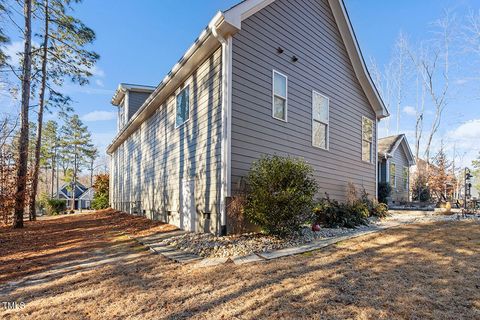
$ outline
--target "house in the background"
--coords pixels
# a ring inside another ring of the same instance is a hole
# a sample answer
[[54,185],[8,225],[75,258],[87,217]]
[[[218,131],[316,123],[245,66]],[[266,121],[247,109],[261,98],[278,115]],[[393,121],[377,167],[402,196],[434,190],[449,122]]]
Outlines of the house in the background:
[[330,197],[342,201],[346,199],[347,186],[350,182],[372,195],[377,193],[377,121],[389,115],[367,70],[342,0],[246,0],[215,16],[191,47],[150,95],[144,93],[142,102],[132,107],[132,95],[144,86],[120,85],[111,102],[119,108],[119,132],[107,150],[111,157],[110,201],[113,208],[161,220],[191,231],[226,234],[229,222],[235,219],[228,211],[230,199],[238,193],[253,162],[264,155],[286,155],[303,158],[314,167],[314,176],[320,187],[319,196],[328,193]]
[[402,134],[380,138],[378,141],[378,169],[379,183],[389,183],[392,189],[391,196],[391,203],[398,204],[409,201],[410,197],[409,191],[410,187],[410,167],[415,164],[415,159],[407,140],[406,136]]
[[65,199],[66,201],[66,207],[68,210],[71,206],[73,200],[73,196],[75,193],[75,210],[84,209],[90,209],[94,194],[94,191],[92,187],[88,188],[81,183],[77,182],[75,188],[73,188],[73,184],[64,184],[59,190],[58,194],[55,194],[54,198]]

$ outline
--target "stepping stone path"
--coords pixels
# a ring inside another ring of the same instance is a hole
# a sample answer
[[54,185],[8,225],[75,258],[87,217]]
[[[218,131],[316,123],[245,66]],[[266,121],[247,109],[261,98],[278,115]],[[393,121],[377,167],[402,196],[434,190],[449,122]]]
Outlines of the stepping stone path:
[[140,237],[134,237],[139,243],[148,247],[152,252],[160,254],[169,259],[179,263],[188,263],[198,261],[203,259],[200,256],[177,249],[175,247],[164,244],[162,241],[170,237],[181,235],[188,232],[181,230],[175,230],[177,231],[166,232],[155,234],[150,236]]

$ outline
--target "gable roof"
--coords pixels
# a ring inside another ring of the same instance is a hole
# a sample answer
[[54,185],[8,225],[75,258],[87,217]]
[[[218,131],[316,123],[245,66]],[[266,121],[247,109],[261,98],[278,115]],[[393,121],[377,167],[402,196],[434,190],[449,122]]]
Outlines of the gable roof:
[[415,165],[415,159],[408,142],[405,134],[401,134],[397,135],[394,135],[378,139],[378,152],[381,157],[385,157],[393,155],[394,153],[399,147],[401,144],[405,153],[410,165]]
[[[77,183],[75,189],[75,198],[79,198],[90,188],[85,187],[84,185],[77,181]],[[69,183],[66,183],[62,185],[59,191],[59,196],[63,196],[67,199],[70,199],[71,197],[72,191],[68,190]]]
[[[121,131],[117,135],[107,149],[107,153],[111,153],[155,111],[155,102],[163,102],[199,64],[205,58],[220,46],[220,40],[241,30],[241,22],[277,0],[243,0],[227,10],[218,12],[184,55],[174,66]],[[378,120],[390,115],[378,92],[368,71],[360,49],[347,12],[343,0],[327,0],[331,8],[356,76],[368,100],[375,112]]]
[[121,102],[125,95],[127,91],[129,91],[151,93],[155,90],[155,86],[140,85],[124,83],[120,83],[115,92],[113,97],[111,101],[112,105],[118,106]]

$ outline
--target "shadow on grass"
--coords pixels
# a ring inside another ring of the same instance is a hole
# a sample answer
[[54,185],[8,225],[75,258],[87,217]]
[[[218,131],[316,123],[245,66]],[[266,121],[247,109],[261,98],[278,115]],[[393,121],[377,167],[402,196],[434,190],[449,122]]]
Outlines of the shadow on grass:
[[49,309],[60,310],[67,305],[83,313],[90,307],[92,298],[96,303],[116,300],[116,307],[108,304],[101,307],[106,317],[157,318],[167,319],[198,318],[257,319],[262,318],[422,318],[478,318],[480,303],[479,284],[480,274],[478,259],[480,242],[480,231],[476,222],[407,225],[359,238],[304,255],[289,257],[271,261],[240,266],[229,264],[203,269],[195,269],[190,266],[173,263],[158,255],[143,255],[106,264],[102,268],[69,275],[50,282],[25,287],[11,293],[8,299],[21,300],[27,293],[31,298],[32,305],[26,310],[36,318],[48,317],[51,313],[42,307],[42,302],[50,300]]

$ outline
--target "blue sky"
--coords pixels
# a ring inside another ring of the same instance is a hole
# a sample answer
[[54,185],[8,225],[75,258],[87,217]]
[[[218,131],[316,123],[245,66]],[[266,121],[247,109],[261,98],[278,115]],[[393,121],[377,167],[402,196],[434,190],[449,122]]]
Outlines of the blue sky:
[[[213,0],[209,1],[187,0],[182,1],[164,0],[160,1],[150,0],[135,1],[127,0],[85,0],[76,9],[77,16],[96,31],[97,39],[93,47],[101,56],[90,85],[83,87],[69,85],[64,89],[75,101],[73,107],[92,131],[96,144],[103,149],[111,142],[116,130],[115,108],[110,104],[110,100],[119,82],[156,85],[183,54],[218,10],[225,9],[238,2],[237,0]],[[454,10],[459,17],[469,10],[480,10],[480,1],[470,0],[388,0],[345,0],[350,16],[366,61],[372,58],[381,66],[389,61],[392,51],[392,47],[400,31],[405,32],[414,43],[431,36],[431,22],[440,17],[444,9]],[[454,67],[454,81],[458,84],[453,90],[436,143],[442,138],[451,146],[455,143],[461,152],[468,152],[463,159],[466,164],[480,149],[469,142],[480,140],[480,114],[478,105],[480,94],[478,77],[480,73],[480,67],[474,69],[465,61],[460,61]],[[401,129],[410,136],[413,130],[415,118],[402,111]],[[10,48],[12,51],[22,45],[14,39]],[[414,102],[406,98],[402,110]],[[0,105],[7,105],[4,98],[0,97]],[[381,133],[387,134],[382,128]]]

